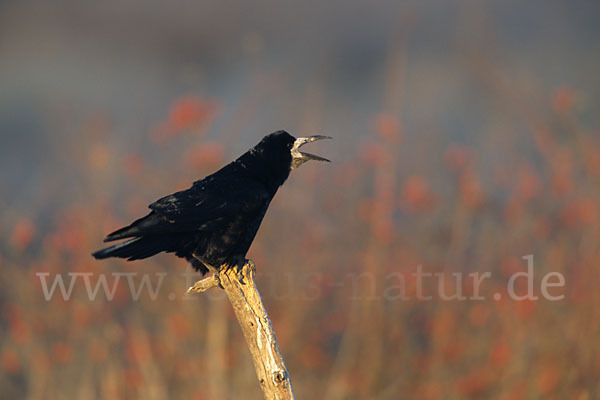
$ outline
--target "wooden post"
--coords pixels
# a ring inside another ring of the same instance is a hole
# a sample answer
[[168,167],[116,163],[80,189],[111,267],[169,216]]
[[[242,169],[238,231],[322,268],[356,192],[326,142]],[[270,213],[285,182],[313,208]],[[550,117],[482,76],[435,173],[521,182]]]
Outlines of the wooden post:
[[242,268],[241,274],[237,272],[235,268],[221,268],[219,272],[198,282],[188,289],[186,294],[202,292],[213,287],[223,287],[232,305],[249,347],[260,384],[266,399],[281,400],[295,399],[290,377],[274,333],[271,322],[265,309],[254,281],[255,269],[254,263],[248,260]]

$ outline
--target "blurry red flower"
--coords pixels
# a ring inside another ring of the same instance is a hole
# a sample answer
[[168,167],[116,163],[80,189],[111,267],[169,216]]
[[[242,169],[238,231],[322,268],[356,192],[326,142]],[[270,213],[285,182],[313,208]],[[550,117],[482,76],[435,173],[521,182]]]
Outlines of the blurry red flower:
[[14,303],[8,303],[6,304],[5,304],[2,310],[2,314],[3,318],[7,320],[10,323],[21,318],[22,314],[22,313],[21,309],[19,305]]
[[[525,299],[521,300],[515,302],[516,311],[518,316],[521,320],[527,320],[532,317],[535,310],[536,302],[533,300],[529,300]],[[514,290],[518,293],[525,293],[526,289],[524,286]],[[517,283],[516,286],[519,287],[519,283]]]
[[184,154],[184,159],[187,166],[194,169],[215,167],[223,162],[224,156],[224,150],[223,145],[215,142],[208,142],[190,149]]
[[376,117],[375,122],[375,129],[377,133],[381,138],[385,139],[390,142],[397,141],[401,136],[401,129],[400,124],[396,117],[386,113],[381,113]]
[[505,340],[499,339],[494,344],[491,349],[490,354],[490,359],[493,364],[497,367],[501,367],[507,364],[510,359],[511,355],[511,349],[509,345]]
[[207,392],[205,388],[198,388],[192,398],[194,400],[207,400],[208,398]]
[[214,101],[200,98],[196,96],[191,95],[189,96],[184,96],[174,101],[170,108],[168,119],[158,124],[152,129],[151,138],[155,143],[160,144],[186,130],[194,128],[201,128],[206,126],[211,123],[216,116],[218,111],[218,104]]
[[516,191],[520,198],[527,201],[532,199],[536,197],[540,193],[541,187],[541,180],[534,170],[529,166],[524,166],[520,168],[518,176],[518,181]]
[[459,186],[461,199],[466,206],[470,208],[477,208],[482,204],[484,199],[484,195],[479,178],[473,171],[469,170],[465,170],[461,175],[459,179]]
[[404,200],[410,204],[417,205],[428,197],[429,189],[427,182],[424,178],[417,176],[412,176],[405,180],[402,187],[402,196]]
[[373,232],[375,237],[380,243],[384,243],[386,244],[391,242],[394,237],[396,232],[396,228],[395,223],[391,220],[387,218],[380,218],[374,222],[373,227]]
[[[585,160],[585,165],[587,169],[590,173],[596,177],[600,176],[600,148],[597,144],[589,143],[591,141],[587,140],[588,143],[584,143],[583,149]],[[589,135],[595,137],[600,137],[600,132],[596,132]]]
[[554,389],[555,389],[559,381],[560,373],[555,365],[549,364],[551,365],[542,365],[538,377],[538,389],[541,395],[546,395]]
[[434,197],[425,178],[418,176],[413,176],[406,179],[403,183],[401,189],[401,198],[400,200],[404,210],[408,212],[419,212],[428,211],[432,209],[434,202]]
[[19,251],[22,251],[29,246],[35,234],[35,227],[31,220],[27,219],[22,219],[14,226],[11,238],[11,243],[14,248]]
[[560,216],[562,221],[569,226],[575,226],[579,224],[590,224],[596,221],[598,214],[598,210],[597,203],[593,200],[587,197],[574,200],[567,205],[562,211]]
[[302,352],[300,357],[303,364],[305,366],[312,369],[317,367],[322,366],[326,358],[324,353],[320,347],[316,345],[312,344],[308,344]]
[[362,161],[372,166],[382,166],[387,165],[390,159],[390,153],[383,144],[379,143],[369,143],[360,147],[359,156]]
[[81,306],[83,305],[79,305],[71,309],[73,322],[79,327],[87,327],[91,323],[92,317],[92,313],[89,307]]
[[571,177],[565,173],[555,173],[552,177],[551,182],[551,186],[553,191],[560,196],[562,196],[568,193],[572,190],[573,184]]
[[456,324],[456,317],[453,313],[449,311],[445,311],[432,321],[432,333],[434,337],[439,338],[446,338],[455,334]]
[[440,383],[436,382],[432,380],[433,381],[420,383],[415,390],[415,394],[414,398],[421,400],[439,400],[444,399],[444,394],[445,390],[440,387]]
[[451,169],[455,170],[459,170],[465,167],[469,161],[471,157],[471,149],[466,146],[453,144],[455,145],[449,145],[444,154],[444,159],[447,166]]
[[128,368],[124,371],[124,380],[126,385],[130,387],[135,388],[139,387],[142,383],[143,382],[142,377],[139,372],[135,368],[132,367]]
[[18,354],[12,349],[5,349],[3,350],[0,362],[3,371],[9,374],[15,374],[19,372],[21,368],[21,363]]
[[459,392],[463,395],[468,396],[472,396],[480,393],[486,389],[492,381],[492,376],[491,371],[485,368],[476,368],[465,376],[462,377],[457,380],[457,387]]
[[85,244],[86,236],[83,231],[80,221],[66,216],[61,216],[60,221],[56,230],[53,234],[46,236],[45,244],[55,250],[66,250],[76,255]]
[[482,327],[489,319],[491,312],[490,306],[487,304],[474,304],[471,308],[469,315],[469,319],[472,325],[476,327]]
[[96,170],[100,170],[104,168],[109,165],[110,161],[110,152],[108,148],[104,144],[97,143],[91,147],[88,157],[90,167]]
[[191,327],[189,322],[185,316],[179,313],[175,313],[169,317],[167,322],[169,331],[174,335],[180,338],[188,337],[191,331]]
[[177,130],[184,130],[208,121],[213,117],[217,109],[216,104],[212,101],[191,95],[182,97],[176,100],[171,106],[169,114],[169,121]]
[[73,354],[73,350],[69,345],[64,342],[57,342],[52,346],[52,351],[53,359],[59,364],[66,364],[70,362]]
[[31,332],[28,326],[20,319],[14,319],[10,324],[10,329],[11,337],[14,342],[18,344],[22,344],[28,342],[31,336]]
[[576,225],[578,221],[578,208],[576,202],[571,202],[565,206],[560,212],[559,216],[562,223],[566,225],[571,227]]
[[560,114],[566,114],[570,112],[573,108],[575,101],[575,97],[573,89],[567,86],[560,86],[553,92],[551,100],[553,110]]
[[443,356],[445,361],[449,363],[457,361],[463,353],[463,343],[459,342],[452,341],[445,344],[442,349]]
[[579,219],[582,223],[586,224],[590,224],[595,222],[597,218],[598,214],[598,209],[597,202],[590,198],[583,198],[578,201],[578,213]]
[[141,364],[146,362],[151,358],[150,349],[148,346],[144,337],[138,334],[131,334],[127,340],[125,350],[127,358],[131,363],[137,363]]

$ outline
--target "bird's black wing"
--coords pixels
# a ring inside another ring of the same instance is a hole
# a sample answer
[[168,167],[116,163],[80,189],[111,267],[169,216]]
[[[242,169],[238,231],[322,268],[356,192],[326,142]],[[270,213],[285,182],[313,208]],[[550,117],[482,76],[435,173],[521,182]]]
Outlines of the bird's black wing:
[[175,233],[185,233],[203,231],[207,232],[217,230],[226,226],[235,217],[241,216],[250,220],[262,213],[272,197],[261,182],[234,175],[216,177],[213,175],[197,182],[189,189],[177,192],[162,198],[149,205],[152,212],[129,225],[110,234],[105,238],[105,242],[127,238],[151,235],[161,235]]
[[264,185],[258,182],[238,177],[231,177],[225,180],[211,180],[207,179],[196,182],[191,188],[162,198],[149,205],[150,209],[168,222],[172,231],[186,232],[193,231],[212,231],[226,226],[232,218],[241,215],[252,219],[261,212],[270,200],[270,196]]

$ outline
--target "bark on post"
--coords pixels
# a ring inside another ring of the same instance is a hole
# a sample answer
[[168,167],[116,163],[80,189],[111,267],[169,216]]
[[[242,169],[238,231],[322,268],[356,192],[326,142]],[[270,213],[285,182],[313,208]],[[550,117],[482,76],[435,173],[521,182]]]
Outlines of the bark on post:
[[251,353],[258,378],[266,399],[286,400],[295,399],[291,382],[287,368],[285,364],[271,324],[254,281],[255,267],[253,261],[249,261],[243,266],[241,275],[233,268],[226,270],[222,267],[221,272],[200,281],[188,289],[187,294],[202,292],[212,287],[223,287],[234,309],[236,316],[241,327]]

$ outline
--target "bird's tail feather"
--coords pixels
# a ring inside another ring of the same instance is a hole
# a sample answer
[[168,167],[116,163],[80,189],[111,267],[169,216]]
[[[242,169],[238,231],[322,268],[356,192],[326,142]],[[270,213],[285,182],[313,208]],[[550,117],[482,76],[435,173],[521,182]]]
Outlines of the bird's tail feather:
[[104,242],[108,242],[135,236],[135,235],[140,233],[138,228],[136,227],[135,222],[130,225],[117,230],[109,234],[104,240]]
[[135,238],[122,243],[116,244],[92,253],[92,256],[98,259],[103,259],[111,257],[126,258],[129,260],[134,260],[147,258],[166,250],[161,244],[161,237],[141,237],[139,238]]
[[146,235],[158,234],[169,230],[170,224],[163,218],[159,216],[153,211],[147,215],[137,220],[125,227],[119,229],[109,234],[103,241],[107,242],[128,238],[138,237]]

